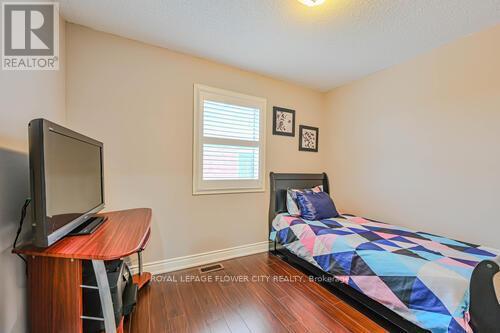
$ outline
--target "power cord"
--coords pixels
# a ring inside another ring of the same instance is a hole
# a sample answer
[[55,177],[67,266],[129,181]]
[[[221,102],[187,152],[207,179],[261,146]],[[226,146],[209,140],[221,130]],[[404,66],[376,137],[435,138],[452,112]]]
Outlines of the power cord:
[[[21,215],[19,223],[19,226],[16,235],[13,245],[13,249],[15,249],[20,235],[21,233],[23,224],[26,216],[27,210],[27,208],[31,202],[31,198],[27,198],[23,206],[21,211]],[[22,259],[25,263],[26,265],[27,261],[22,255],[21,255],[17,253],[15,254]]]

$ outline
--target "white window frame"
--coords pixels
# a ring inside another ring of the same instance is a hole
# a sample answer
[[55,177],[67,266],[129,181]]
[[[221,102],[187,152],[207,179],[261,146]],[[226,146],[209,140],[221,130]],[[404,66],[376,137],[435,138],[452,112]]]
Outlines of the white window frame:
[[[262,192],[265,191],[265,178],[266,136],[266,125],[267,103],[266,99],[221,89],[199,84],[194,84],[194,120],[193,143],[193,195],[208,194],[235,193]],[[256,108],[260,109],[259,128],[259,141],[257,142],[259,149],[259,175],[257,180],[203,180],[203,143],[249,146],[256,147],[256,142],[240,140],[211,138],[204,138],[203,133],[203,123],[204,101],[206,99],[217,102]]]

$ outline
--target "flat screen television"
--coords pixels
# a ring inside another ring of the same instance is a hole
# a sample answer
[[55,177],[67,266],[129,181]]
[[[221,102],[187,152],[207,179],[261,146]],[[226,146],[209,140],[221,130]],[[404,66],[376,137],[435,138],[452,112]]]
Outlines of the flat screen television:
[[31,191],[33,207],[33,245],[40,247],[48,247],[90,219],[96,213],[104,208],[103,163],[103,143],[43,119],[34,119],[29,124],[29,148]]

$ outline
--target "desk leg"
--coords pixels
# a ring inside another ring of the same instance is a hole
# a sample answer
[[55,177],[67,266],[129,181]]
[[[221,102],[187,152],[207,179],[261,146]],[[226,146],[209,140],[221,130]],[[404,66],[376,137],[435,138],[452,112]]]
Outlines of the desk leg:
[[104,261],[100,260],[92,260],[92,263],[96,277],[102,309],[105,326],[105,333],[116,333],[116,324],[114,315],[114,311],[110,288],[105,266]]
[[142,251],[140,251],[137,253],[138,257],[138,263],[139,275],[142,275],[143,271],[143,266],[142,255]]
[[137,251],[138,259],[138,274],[133,275],[133,282],[138,285],[138,289],[140,290],[143,286],[149,283],[152,277],[150,273],[146,272],[143,272],[142,250],[141,249],[138,253]]

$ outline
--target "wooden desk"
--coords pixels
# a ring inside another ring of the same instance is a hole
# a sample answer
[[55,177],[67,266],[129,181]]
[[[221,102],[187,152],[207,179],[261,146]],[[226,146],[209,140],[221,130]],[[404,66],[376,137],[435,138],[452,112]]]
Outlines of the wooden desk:
[[[90,235],[65,237],[53,245],[47,248],[37,248],[31,245],[27,245],[16,248],[12,252],[26,255],[28,262],[28,275],[27,279],[29,320],[30,332],[50,333],[57,332],[72,332],[83,333],[82,322],[83,311],[82,296],[82,260],[91,260],[96,276],[106,329],[106,333],[116,333],[116,328],[110,289],[105,268],[104,261],[122,258],[140,252],[146,247],[150,233],[151,209],[142,208],[99,214],[109,218],[97,231]],[[140,281],[140,287],[149,281],[152,276],[148,273],[144,273],[139,277],[134,275],[134,282]],[[120,324],[118,331],[123,330]]]

